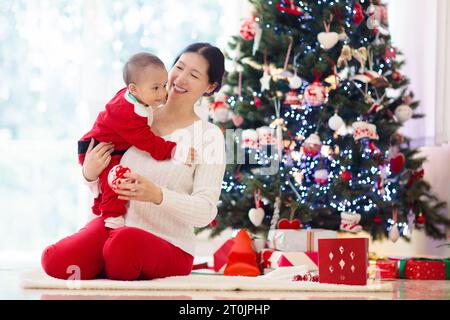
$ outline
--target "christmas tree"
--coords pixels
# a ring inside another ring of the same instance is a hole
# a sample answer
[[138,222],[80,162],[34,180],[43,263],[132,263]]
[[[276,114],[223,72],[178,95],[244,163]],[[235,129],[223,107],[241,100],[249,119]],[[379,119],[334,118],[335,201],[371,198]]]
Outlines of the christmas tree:
[[399,129],[405,121],[424,116],[413,112],[420,105],[408,88],[409,81],[400,71],[402,65],[401,54],[392,44],[389,32],[386,5],[375,0],[307,0],[299,1],[251,0],[253,15],[244,21],[239,34],[231,39],[226,57],[233,63],[233,70],[226,75],[225,86],[210,105],[212,119],[226,134],[228,162],[223,184],[219,212],[211,227],[213,236],[220,234],[227,227],[246,228],[253,232],[264,232],[271,228],[321,228],[357,232],[363,229],[371,233],[374,239],[388,237],[394,242],[401,236],[409,239],[414,228],[424,228],[427,235],[436,238],[445,238],[444,226],[450,226],[450,222],[445,216],[445,204],[433,194],[430,186],[423,178],[422,164],[427,159],[418,157],[419,150],[412,148],[409,138],[399,133]]

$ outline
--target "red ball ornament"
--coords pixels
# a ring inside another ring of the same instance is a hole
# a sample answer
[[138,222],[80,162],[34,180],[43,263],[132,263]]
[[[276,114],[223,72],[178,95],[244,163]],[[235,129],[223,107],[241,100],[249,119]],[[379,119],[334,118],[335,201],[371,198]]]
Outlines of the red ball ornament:
[[394,71],[391,76],[394,81],[398,82],[402,80],[402,76],[400,72],[396,71]]
[[215,219],[210,222],[210,226],[213,230],[217,225],[217,220]]
[[[113,167],[108,174],[108,183],[112,190],[116,190],[119,184],[121,184],[125,178],[123,177],[125,173],[131,173],[131,169],[127,167],[120,164]],[[124,180],[127,182],[129,181]]]
[[344,171],[340,174],[340,178],[348,182],[349,181],[352,179],[352,176],[350,172],[348,171]]
[[262,102],[261,99],[256,96],[253,97],[255,98],[253,98],[255,106],[258,108],[262,106]]
[[312,157],[316,156],[320,152],[322,145],[320,138],[317,134],[313,133],[304,141],[303,146],[303,150],[306,156]]
[[363,9],[360,3],[357,1],[354,6],[354,10],[353,21],[356,25],[359,25],[364,19]]
[[416,218],[416,224],[420,226],[424,225],[425,224],[425,220],[426,220],[424,215],[421,212]]
[[391,46],[387,46],[385,49],[385,60],[394,59],[396,58],[396,50],[395,48]]
[[240,33],[241,37],[248,41],[253,40],[255,37],[257,28],[257,24],[255,20],[255,17],[253,17],[246,20],[245,20],[240,29]]
[[318,106],[322,105],[325,101],[326,97],[326,89],[319,81],[315,81],[306,88],[304,94],[305,101],[306,101],[308,105],[313,106]]

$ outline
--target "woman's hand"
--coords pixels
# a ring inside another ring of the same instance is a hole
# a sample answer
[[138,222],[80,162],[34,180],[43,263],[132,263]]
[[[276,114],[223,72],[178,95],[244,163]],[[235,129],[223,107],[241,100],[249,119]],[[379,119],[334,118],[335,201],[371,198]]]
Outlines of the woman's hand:
[[100,142],[97,146],[93,147],[94,143],[94,139],[92,139],[88,147],[85,157],[82,170],[84,178],[89,181],[93,181],[97,179],[100,174],[108,165],[111,159],[111,154],[114,150],[114,146],[112,143],[104,142]]
[[118,199],[125,200],[133,200],[151,202],[158,204],[162,203],[163,197],[161,188],[156,185],[147,179],[135,173],[125,173],[124,176],[125,179],[121,179],[121,183],[119,183],[117,189],[114,191],[119,195]]

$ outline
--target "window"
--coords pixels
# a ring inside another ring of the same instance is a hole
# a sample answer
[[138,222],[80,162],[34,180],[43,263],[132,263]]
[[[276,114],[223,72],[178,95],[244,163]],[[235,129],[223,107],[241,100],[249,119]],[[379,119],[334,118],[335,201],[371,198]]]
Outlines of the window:
[[40,251],[47,245],[78,230],[89,218],[91,198],[81,180],[81,171],[77,158],[77,141],[91,126],[97,114],[116,91],[122,87],[121,68],[128,57],[139,51],[149,51],[156,54],[170,67],[178,51],[191,42],[206,41],[225,48],[229,35],[237,33],[240,17],[236,14],[242,6],[239,0],[223,0],[217,1],[197,0],[170,2],[166,1],[72,0],[57,1],[45,0],[39,1],[8,0],[0,2],[0,76],[0,144],[1,148],[0,169],[0,201],[2,208],[0,215],[0,251]]

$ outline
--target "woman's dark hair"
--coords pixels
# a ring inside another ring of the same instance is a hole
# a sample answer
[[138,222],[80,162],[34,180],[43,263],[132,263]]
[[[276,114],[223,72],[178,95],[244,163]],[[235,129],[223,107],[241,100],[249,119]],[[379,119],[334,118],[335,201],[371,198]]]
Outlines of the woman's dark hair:
[[215,90],[209,94],[204,95],[210,96],[216,92],[220,90],[225,69],[224,64],[225,59],[223,54],[220,49],[208,43],[193,43],[185,48],[176,58],[173,64],[174,66],[176,63],[183,54],[190,52],[197,53],[204,57],[208,62],[208,75],[209,83],[212,84],[217,83]]

